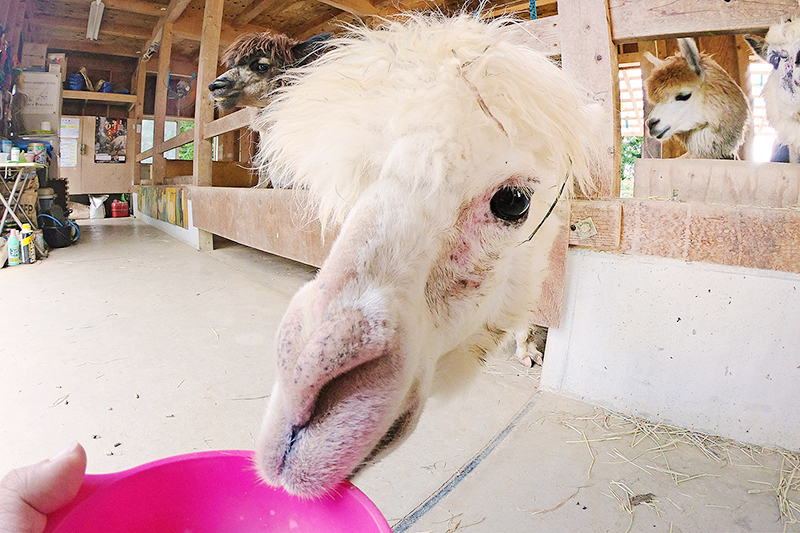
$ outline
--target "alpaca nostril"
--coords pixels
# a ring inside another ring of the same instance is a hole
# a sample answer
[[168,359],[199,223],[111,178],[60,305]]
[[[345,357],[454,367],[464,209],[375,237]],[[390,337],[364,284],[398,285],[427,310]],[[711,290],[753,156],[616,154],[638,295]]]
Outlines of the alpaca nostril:
[[219,90],[228,88],[230,85],[230,81],[224,78],[217,78],[208,86],[209,90],[213,92]]
[[651,128],[651,130],[660,123],[660,119],[651,119],[647,121],[647,125],[650,130]]

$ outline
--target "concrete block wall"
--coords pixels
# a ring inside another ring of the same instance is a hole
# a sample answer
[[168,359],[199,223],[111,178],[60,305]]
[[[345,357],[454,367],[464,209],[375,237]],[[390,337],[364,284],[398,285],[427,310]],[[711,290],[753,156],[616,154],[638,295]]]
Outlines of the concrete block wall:
[[541,388],[593,403],[610,409],[750,443],[800,450],[800,295],[800,275],[653,257],[629,256],[571,248],[568,259],[564,312],[560,328],[549,330]]

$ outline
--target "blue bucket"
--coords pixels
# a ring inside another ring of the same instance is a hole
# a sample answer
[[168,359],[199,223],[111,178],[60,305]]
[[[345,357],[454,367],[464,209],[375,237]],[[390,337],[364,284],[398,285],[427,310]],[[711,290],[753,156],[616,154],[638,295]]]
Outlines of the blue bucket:
[[79,73],[77,73],[68,75],[68,85],[70,90],[81,91],[85,89],[85,84],[83,76]]

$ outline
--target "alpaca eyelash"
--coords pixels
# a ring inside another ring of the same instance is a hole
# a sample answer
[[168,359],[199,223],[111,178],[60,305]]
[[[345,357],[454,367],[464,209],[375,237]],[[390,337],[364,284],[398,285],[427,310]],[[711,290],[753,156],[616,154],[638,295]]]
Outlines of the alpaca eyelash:
[[690,99],[692,95],[692,93],[680,93],[675,96],[675,100],[678,101],[686,101]]

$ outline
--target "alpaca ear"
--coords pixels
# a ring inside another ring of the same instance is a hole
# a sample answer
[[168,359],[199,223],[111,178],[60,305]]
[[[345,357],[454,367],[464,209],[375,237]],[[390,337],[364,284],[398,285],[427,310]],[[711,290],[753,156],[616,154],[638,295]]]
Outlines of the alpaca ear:
[[309,63],[321,55],[328,40],[332,38],[332,33],[324,33],[310,38],[293,46],[291,52],[294,62],[294,66],[300,66]]
[[680,38],[678,42],[681,53],[686,60],[689,66],[698,76],[702,76],[702,68],[700,60],[700,53],[694,40],[689,38]]
[[747,34],[749,35],[744,35],[744,38],[755,53],[764,60],[767,61],[768,49],[768,45],[765,39],[759,36],[755,35],[751,35]]
[[667,62],[657,57],[648,51],[644,53],[644,58],[648,60],[654,67],[659,68]]

